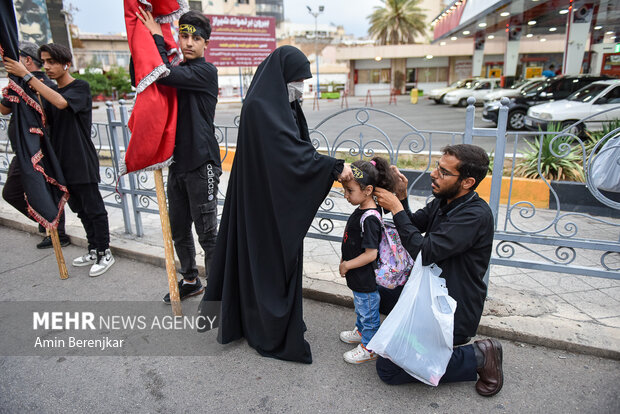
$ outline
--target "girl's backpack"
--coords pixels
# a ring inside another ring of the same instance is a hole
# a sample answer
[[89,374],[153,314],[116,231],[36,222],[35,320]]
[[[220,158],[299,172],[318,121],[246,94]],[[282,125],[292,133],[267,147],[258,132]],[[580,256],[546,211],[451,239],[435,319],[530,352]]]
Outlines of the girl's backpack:
[[377,216],[382,226],[382,234],[378,252],[377,265],[375,269],[376,283],[381,286],[392,289],[405,284],[414,265],[414,261],[402,244],[398,233],[394,225],[383,221],[380,213],[377,210],[371,209],[363,213],[360,223],[363,235],[363,224],[365,219],[371,215]]

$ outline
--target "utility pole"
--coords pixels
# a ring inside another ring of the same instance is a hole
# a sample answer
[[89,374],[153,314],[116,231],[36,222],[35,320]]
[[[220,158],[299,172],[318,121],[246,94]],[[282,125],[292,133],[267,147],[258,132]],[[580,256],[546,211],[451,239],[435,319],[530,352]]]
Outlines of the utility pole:
[[315,41],[314,39],[315,45],[315,53],[316,67],[317,89],[317,99],[320,99],[320,93],[319,70],[319,65],[318,42],[318,17],[324,10],[324,6],[320,5],[318,8],[318,12],[313,12],[311,6],[306,6],[309,12],[315,19]]

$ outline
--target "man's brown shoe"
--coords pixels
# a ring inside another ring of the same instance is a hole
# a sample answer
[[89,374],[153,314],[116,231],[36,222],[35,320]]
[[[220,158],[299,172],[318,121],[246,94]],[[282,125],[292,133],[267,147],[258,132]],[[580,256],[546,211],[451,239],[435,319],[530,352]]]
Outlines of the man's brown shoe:
[[502,354],[502,347],[500,342],[494,339],[487,339],[476,341],[475,344],[480,350],[484,356],[484,363],[482,367],[477,369],[479,378],[476,384],[476,391],[483,396],[492,396],[498,393],[501,389],[503,385]]

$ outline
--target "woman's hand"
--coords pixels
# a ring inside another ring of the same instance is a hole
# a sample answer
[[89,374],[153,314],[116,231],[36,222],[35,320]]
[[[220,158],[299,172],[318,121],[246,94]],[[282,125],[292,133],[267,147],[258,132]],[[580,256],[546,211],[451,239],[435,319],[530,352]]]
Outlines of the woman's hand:
[[354,179],[350,164],[346,163],[345,162],[343,170],[338,178],[338,181],[342,183],[343,182],[348,181]]

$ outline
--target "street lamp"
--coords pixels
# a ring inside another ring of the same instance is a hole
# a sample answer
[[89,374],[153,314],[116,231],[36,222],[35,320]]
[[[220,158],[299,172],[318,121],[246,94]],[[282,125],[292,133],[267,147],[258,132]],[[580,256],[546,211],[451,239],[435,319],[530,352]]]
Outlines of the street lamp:
[[324,12],[324,6],[320,5],[318,8],[318,12],[313,12],[311,6],[306,6],[309,12],[315,19],[315,53],[316,67],[317,89],[317,98],[320,99],[320,94],[319,71],[319,65],[318,46],[317,42],[318,38],[318,24],[317,19],[320,14]]

